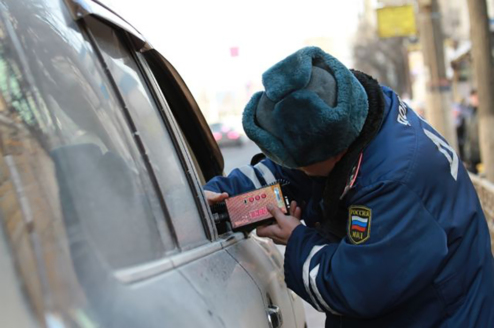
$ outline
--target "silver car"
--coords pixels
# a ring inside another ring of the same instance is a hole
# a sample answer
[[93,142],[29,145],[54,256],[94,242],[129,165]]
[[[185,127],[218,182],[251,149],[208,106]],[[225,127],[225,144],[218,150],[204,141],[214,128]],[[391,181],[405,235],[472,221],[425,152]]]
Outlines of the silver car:
[[131,25],[103,5],[79,0],[0,0],[0,326],[5,328],[42,327],[133,327],[304,327],[305,319],[301,302],[284,284],[283,259],[271,241],[229,231],[228,227],[215,225],[201,189],[206,180],[223,172],[223,158],[194,99],[177,72]]

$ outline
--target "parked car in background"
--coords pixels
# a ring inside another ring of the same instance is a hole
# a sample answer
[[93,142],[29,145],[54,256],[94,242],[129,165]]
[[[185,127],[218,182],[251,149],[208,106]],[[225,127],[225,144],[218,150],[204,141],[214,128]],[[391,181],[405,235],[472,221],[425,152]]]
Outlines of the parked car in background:
[[220,147],[229,146],[242,146],[244,143],[244,138],[242,133],[231,127],[223,123],[215,123],[210,125],[211,130],[214,138]]
[[283,259],[273,243],[268,240],[230,231],[227,226],[216,226],[202,191],[204,182],[223,172],[223,157],[193,97],[174,67],[121,17],[97,2],[78,0],[0,0],[0,322],[2,327],[77,327],[153,328],[158,327],[274,327],[303,327],[305,322],[302,303],[284,284]]

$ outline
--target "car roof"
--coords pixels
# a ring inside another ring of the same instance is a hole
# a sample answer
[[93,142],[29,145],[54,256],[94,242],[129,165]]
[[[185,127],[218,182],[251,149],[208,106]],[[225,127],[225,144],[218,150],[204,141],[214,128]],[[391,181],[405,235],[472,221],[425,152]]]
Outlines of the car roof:
[[134,41],[141,51],[154,49],[146,38],[129,22],[117,13],[116,9],[106,0],[65,0],[65,1],[70,9],[75,20],[81,19],[89,15],[99,17],[115,25],[131,34],[134,38]]

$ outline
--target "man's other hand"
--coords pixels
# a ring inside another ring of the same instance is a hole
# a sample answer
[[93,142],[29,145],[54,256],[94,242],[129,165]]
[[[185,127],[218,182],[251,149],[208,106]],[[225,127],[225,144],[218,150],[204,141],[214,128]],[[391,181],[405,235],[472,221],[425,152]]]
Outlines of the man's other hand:
[[222,193],[218,193],[206,190],[205,189],[204,193],[206,197],[207,201],[209,205],[213,205],[222,201],[229,197],[228,193],[224,192]]
[[268,205],[268,210],[275,219],[277,223],[270,225],[259,227],[256,231],[258,236],[271,238],[276,244],[286,245],[293,231],[297,226],[301,224],[300,220],[301,216],[301,208],[297,206],[296,202],[292,200],[290,210],[290,215],[285,215],[277,206]]

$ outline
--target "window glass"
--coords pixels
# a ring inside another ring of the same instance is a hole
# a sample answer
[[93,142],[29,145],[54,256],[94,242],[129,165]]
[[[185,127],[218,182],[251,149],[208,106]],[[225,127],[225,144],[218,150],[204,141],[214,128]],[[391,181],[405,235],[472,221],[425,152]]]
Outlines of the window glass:
[[[175,247],[160,204],[141,156],[136,147],[127,123],[121,113],[122,109],[105,77],[85,42],[78,38],[70,40],[74,53],[47,50],[50,56],[44,55],[39,47],[40,54],[28,53],[31,57],[40,56],[44,65],[30,67],[39,88],[27,89],[28,82],[22,75],[22,67],[6,48],[2,48],[0,56],[0,88],[5,104],[2,115],[9,118],[12,124],[22,123],[35,141],[30,147],[38,148],[49,157],[42,159],[44,164],[49,158],[55,181],[45,182],[50,186],[55,183],[55,189],[46,189],[55,193],[48,196],[58,199],[65,225],[76,241],[88,242],[113,270],[145,263],[163,257],[168,249],[172,251]],[[8,164],[12,171],[27,167],[25,162],[17,163],[14,155]],[[11,141],[14,134],[9,134],[4,140]],[[23,134],[17,131],[20,145]],[[27,149],[20,147],[20,153]],[[33,181],[22,181],[29,184]],[[53,38],[54,42],[61,39]]]
[[204,225],[196,205],[195,200],[181,162],[169,133],[165,125],[164,120],[156,105],[155,101],[150,92],[134,57],[127,46],[123,35],[119,35],[111,28],[96,20],[92,20],[90,26],[96,40],[102,52],[106,63],[116,82],[135,124],[140,137],[144,143],[147,155],[150,159],[166,203],[167,210],[174,225],[178,240],[181,246],[192,246],[207,242],[207,238]]

